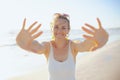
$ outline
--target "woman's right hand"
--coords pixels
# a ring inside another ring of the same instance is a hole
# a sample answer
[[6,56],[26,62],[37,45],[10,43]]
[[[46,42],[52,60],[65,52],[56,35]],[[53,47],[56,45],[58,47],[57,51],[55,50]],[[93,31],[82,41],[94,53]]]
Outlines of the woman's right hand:
[[28,50],[30,49],[31,45],[34,40],[35,39],[41,35],[42,33],[42,31],[41,31],[37,33],[36,33],[39,28],[40,28],[41,24],[39,24],[36,28],[32,29],[33,25],[34,27],[35,25],[37,22],[38,21],[35,22],[31,25],[30,25],[28,29],[25,29],[26,19],[24,19],[22,28],[18,35],[17,34],[16,40],[17,44],[22,48]]

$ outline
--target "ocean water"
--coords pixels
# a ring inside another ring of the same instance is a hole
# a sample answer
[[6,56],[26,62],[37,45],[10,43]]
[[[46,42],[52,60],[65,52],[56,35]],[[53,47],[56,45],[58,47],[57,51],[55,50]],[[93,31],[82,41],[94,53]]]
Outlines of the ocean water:
[[[0,40],[0,65],[1,63],[0,68],[0,80],[6,80],[11,77],[25,73],[27,73],[33,70],[40,69],[47,64],[47,62],[44,56],[42,55],[35,54],[30,52],[28,52],[20,48],[16,45],[15,39],[18,32],[18,30],[12,30],[10,31],[9,31],[3,34],[0,34],[0,36],[2,36]],[[114,41],[119,40],[120,40],[120,35],[119,37],[120,32],[120,28],[113,28],[111,29],[106,29],[109,34],[109,40],[107,44],[108,44]],[[69,39],[76,40],[84,41],[82,40],[84,40],[82,36],[83,32],[80,30],[71,30],[70,34],[69,35]],[[51,40],[51,31],[49,30],[44,30],[44,33],[38,38],[36,39],[41,42],[42,41],[47,41]],[[79,57],[83,55],[82,53],[80,56],[79,54]]]

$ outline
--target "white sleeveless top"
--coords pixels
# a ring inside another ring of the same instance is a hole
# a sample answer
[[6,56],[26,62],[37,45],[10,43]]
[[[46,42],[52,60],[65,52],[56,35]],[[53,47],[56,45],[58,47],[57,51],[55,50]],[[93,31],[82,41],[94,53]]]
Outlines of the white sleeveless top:
[[68,56],[66,60],[62,62],[60,62],[54,59],[54,56],[52,44],[50,42],[50,51],[48,61],[49,76],[49,80],[75,80],[75,62],[71,51],[70,44],[71,41],[69,41],[69,43]]

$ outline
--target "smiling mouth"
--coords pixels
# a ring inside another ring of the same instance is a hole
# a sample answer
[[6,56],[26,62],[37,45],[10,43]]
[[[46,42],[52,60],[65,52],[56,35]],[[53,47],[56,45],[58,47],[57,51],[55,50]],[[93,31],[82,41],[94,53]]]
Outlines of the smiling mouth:
[[63,35],[65,34],[56,34],[56,36],[61,37],[65,36]]
[[55,34],[57,35],[64,36],[63,34]]

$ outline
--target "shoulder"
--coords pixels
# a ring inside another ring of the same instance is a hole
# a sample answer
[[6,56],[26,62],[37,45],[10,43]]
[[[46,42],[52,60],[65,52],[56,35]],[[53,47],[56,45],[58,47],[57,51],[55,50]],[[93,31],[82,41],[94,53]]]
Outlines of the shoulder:
[[45,42],[41,42],[41,44],[44,48],[44,52],[47,59],[49,54],[50,48],[50,41],[43,41]]
[[50,49],[52,42],[53,41],[46,41],[42,42],[42,45],[44,45],[46,50],[45,51],[45,56],[47,60],[48,60]]
[[79,40],[71,40],[71,45],[70,43],[72,51],[72,52],[74,56],[74,58],[77,54],[78,53],[77,46],[80,42]]

